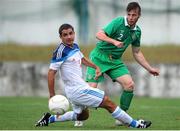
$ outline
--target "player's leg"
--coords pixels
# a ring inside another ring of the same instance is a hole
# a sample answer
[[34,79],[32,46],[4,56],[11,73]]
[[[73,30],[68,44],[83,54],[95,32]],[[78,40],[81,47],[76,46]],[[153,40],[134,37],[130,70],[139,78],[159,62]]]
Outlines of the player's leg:
[[[80,111],[82,113],[79,113],[79,111],[78,112],[78,114],[75,110],[64,113],[66,114],[60,115],[52,115],[50,118],[50,119],[49,123],[57,122],[72,121],[78,120],[79,121],[87,120],[89,116],[89,112],[87,108],[83,109],[82,111]],[[52,122],[51,120],[52,117]]]
[[73,121],[77,120],[78,114],[73,111],[69,111],[69,112],[64,113],[66,114],[60,115],[52,115],[49,113],[45,113],[42,117],[35,125],[36,126],[48,126],[49,123],[60,122],[69,121]]
[[110,76],[112,80],[118,82],[123,87],[123,91],[121,95],[120,96],[120,104],[121,110],[122,108],[125,112],[126,111],[128,110],[131,103],[131,101],[133,97],[134,83],[125,64],[121,63],[120,65],[119,63],[119,67],[112,69],[106,72],[108,76]]
[[[78,113],[75,111],[69,111],[62,115],[52,115],[49,113],[45,113],[42,117],[35,125],[36,126],[48,126],[49,123],[59,122],[70,121],[76,121],[76,120],[80,121],[87,120],[89,116],[89,112],[87,108],[84,109],[80,112],[82,113]],[[80,111],[79,109],[78,112]]]
[[143,120],[139,121],[135,120],[129,115],[124,111],[114,104],[109,98],[110,97],[104,96],[104,98],[102,102],[99,106],[100,107],[104,108],[110,112],[108,113],[111,113],[113,118],[118,119],[116,120],[122,121],[125,125],[135,128],[147,128],[151,125],[151,121],[145,121]]
[[[129,108],[134,95],[133,92],[134,87],[134,83],[130,75],[126,75],[119,77],[115,80],[122,85],[123,89],[123,91],[120,97],[120,105],[121,109],[122,109],[127,112],[127,111]],[[121,126],[124,124],[120,121],[116,120],[115,123],[115,125],[120,126]]]
[[[84,120],[88,119],[89,115],[89,111],[86,109],[84,109],[82,113],[77,116],[77,120],[74,122],[74,126],[77,127],[82,127],[84,123],[83,120]],[[84,117],[85,117],[85,118],[84,119]]]
[[121,94],[120,101],[120,107],[125,111],[127,111],[129,109],[132,99],[134,95],[133,93],[134,87],[134,83],[130,75],[126,74],[128,75],[124,75],[122,76],[117,78],[116,81],[122,85],[123,89],[123,93]]
[[110,112],[114,118],[121,121],[129,126],[137,128],[146,128],[150,126],[151,124],[151,122],[149,121],[143,121],[141,124],[139,121],[135,120],[119,107],[110,100],[108,96],[105,96],[105,95],[104,91],[100,90],[101,89],[94,88],[87,86],[88,87],[83,87],[83,90],[79,91],[81,92],[80,94],[76,94],[76,96],[81,96],[81,97],[78,101],[83,105],[89,107],[100,107],[104,108]]
[[[129,72],[126,66],[122,63],[118,65],[120,66],[119,67],[112,69],[108,71],[107,72],[108,76],[110,76],[112,80],[117,82],[122,85],[123,89],[122,95],[121,93],[119,100],[120,99],[119,101],[121,109],[124,109],[122,110],[127,111],[129,108],[133,97],[133,93],[134,83],[130,75],[129,76]],[[119,126],[123,125],[123,123],[121,122],[116,120],[115,124]]]
[[[93,68],[87,67],[88,69],[87,68],[87,73],[85,73],[89,75],[86,76],[86,81],[88,81],[89,86],[96,88],[97,88],[98,84],[97,80],[94,79],[95,74],[95,70]],[[75,127],[82,127],[84,124],[84,122],[82,121],[75,121],[74,124]],[[102,78],[99,79],[103,79],[103,77],[104,76],[101,76]],[[90,81],[92,82],[89,82]]]
[[[86,79],[87,79],[87,81],[89,81],[90,80],[90,81],[93,81],[93,82],[88,82],[89,86],[93,87],[93,88],[97,88],[98,84],[97,82],[94,82],[94,81],[96,81],[96,80],[94,80],[94,78],[93,77],[87,77]],[[75,121],[74,124],[75,127],[82,127],[84,123],[83,121]],[[95,70],[94,69],[89,69],[89,73],[88,73],[89,75],[88,76],[95,76]],[[102,78],[102,79],[104,79]],[[91,75],[90,75],[91,74]],[[91,79],[91,80],[90,79]]]
[[[95,71],[94,68],[88,67],[87,66],[86,79],[87,83],[88,81],[89,86],[94,87],[92,88],[97,88],[98,84],[98,81],[103,81],[104,79],[103,75],[102,77],[101,75],[98,80],[96,80],[94,79],[95,75]],[[79,127],[83,126],[84,122],[82,121],[75,121],[74,124],[75,127]]]
[[[130,104],[133,97],[133,91],[134,85],[128,69],[126,65],[119,59],[109,59],[109,54],[107,54],[104,52],[103,52],[97,48],[96,48],[91,52],[90,57],[91,61],[97,65],[98,66],[99,66],[102,72],[102,73],[106,73],[113,81],[116,81],[121,84],[124,90],[121,96],[120,97],[120,105],[123,110],[126,111],[129,109]],[[97,80],[94,79],[95,75],[95,69],[88,67],[86,73],[86,81],[93,87],[97,87],[97,83],[100,82],[102,82],[104,79],[103,75]]]

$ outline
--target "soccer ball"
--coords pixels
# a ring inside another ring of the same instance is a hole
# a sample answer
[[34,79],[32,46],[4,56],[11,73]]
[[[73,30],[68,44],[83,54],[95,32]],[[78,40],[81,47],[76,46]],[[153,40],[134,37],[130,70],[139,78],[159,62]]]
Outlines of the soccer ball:
[[69,102],[67,98],[65,96],[61,95],[56,95],[52,97],[49,99],[49,110],[54,113],[56,114],[60,114],[59,115],[63,114],[68,111],[69,107]]

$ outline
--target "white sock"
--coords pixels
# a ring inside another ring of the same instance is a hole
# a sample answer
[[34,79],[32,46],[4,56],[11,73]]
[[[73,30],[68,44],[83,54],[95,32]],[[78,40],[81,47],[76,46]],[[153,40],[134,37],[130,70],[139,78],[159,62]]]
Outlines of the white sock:
[[117,106],[117,107],[113,113],[112,114],[113,118],[114,118],[123,122],[124,124],[131,125],[131,123],[133,120],[133,118],[126,113],[126,112],[122,110]]
[[57,122],[57,121],[60,122],[69,121],[73,121],[77,120],[77,114],[72,111],[68,111],[70,112],[66,112],[65,114],[61,115],[52,115],[50,118],[50,123]]

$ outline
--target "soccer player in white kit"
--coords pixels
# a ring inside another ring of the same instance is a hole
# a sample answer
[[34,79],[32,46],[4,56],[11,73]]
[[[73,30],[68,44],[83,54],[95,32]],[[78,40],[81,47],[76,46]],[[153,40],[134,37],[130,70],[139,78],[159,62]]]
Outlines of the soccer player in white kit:
[[72,104],[73,111],[69,111],[62,115],[52,115],[49,113],[45,113],[39,121],[34,126],[48,126],[49,123],[69,121],[82,121],[88,119],[89,115],[88,107],[92,107],[97,108],[97,107],[104,108],[110,113],[111,113],[112,117],[123,122],[125,124],[130,127],[137,128],[147,128],[151,125],[151,121],[140,120],[140,121],[134,119],[121,109],[109,99],[109,97],[105,95],[104,91],[91,87],[83,80],[82,75],[82,69],[81,64],[92,67],[96,69],[96,76],[93,76],[96,78],[101,75],[100,69],[94,64],[86,58],[84,57],[76,43],[74,43],[75,34],[74,29],[71,25],[67,24],[62,24],[59,29],[59,34],[62,41],[53,53],[53,56],[50,65],[48,75],[48,83],[50,98],[55,95],[54,87],[55,79],[55,75],[59,70],[61,74],[61,79],[63,80],[65,88],[65,92],[67,97]]

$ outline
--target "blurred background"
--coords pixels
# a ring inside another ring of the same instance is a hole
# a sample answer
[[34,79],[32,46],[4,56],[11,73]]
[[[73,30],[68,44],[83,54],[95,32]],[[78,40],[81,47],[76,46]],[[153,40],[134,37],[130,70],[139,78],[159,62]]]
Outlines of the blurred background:
[[[89,52],[95,45],[97,41],[95,37],[96,32],[112,20],[113,18],[126,15],[126,5],[133,0],[0,0],[0,96],[48,96],[47,79],[47,72],[52,52],[59,40],[58,33],[59,26],[64,23],[69,23],[75,27],[76,35],[76,40],[87,57]],[[180,78],[180,61],[179,57],[180,53],[180,39],[179,35],[180,9],[180,0],[135,0],[141,5],[142,11],[142,15],[137,24],[141,27],[142,33],[142,37],[141,41],[142,49],[148,61],[153,65],[160,69],[161,73],[160,77],[153,77],[133,60],[132,58],[130,49],[129,48],[123,58],[128,67],[135,82],[136,86],[135,94],[138,96],[159,97],[180,97],[180,86],[179,82]],[[109,95],[118,95],[122,88],[117,83],[113,83],[107,76],[107,80],[99,86]],[[60,80],[56,82],[56,91],[63,94],[63,84]]]
[[[2,43],[11,41],[23,44],[39,44],[43,45],[58,41],[58,29],[61,24],[66,23],[70,23],[75,27],[77,35],[77,40],[82,44],[91,44],[95,42],[95,33],[113,19],[113,18],[126,15],[126,7],[128,3],[133,0],[51,0],[1,0],[0,3],[0,42]],[[178,25],[180,20],[180,0],[135,0],[139,2],[142,8],[142,16],[137,24],[142,28],[142,43],[145,45],[154,45],[167,43],[176,44],[180,44],[180,38],[178,33],[179,29]]]

